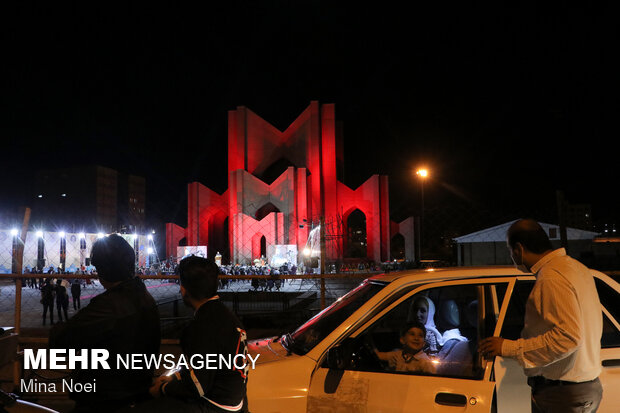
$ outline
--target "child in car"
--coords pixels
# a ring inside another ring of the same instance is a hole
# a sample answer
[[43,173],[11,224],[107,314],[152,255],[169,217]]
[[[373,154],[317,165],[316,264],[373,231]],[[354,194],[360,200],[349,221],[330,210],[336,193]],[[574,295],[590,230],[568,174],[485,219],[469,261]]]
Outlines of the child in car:
[[435,373],[435,367],[428,355],[423,350],[425,345],[426,329],[424,325],[416,320],[408,323],[401,329],[400,336],[400,341],[403,348],[387,352],[381,352],[374,348],[375,353],[380,360],[387,362],[389,369],[401,372],[410,372]]

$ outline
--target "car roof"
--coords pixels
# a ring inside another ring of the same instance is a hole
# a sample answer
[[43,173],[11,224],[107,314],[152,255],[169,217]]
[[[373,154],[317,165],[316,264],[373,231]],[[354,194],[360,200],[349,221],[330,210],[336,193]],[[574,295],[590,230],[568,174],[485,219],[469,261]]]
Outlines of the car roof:
[[[534,274],[521,272],[513,266],[471,266],[466,267],[447,267],[420,269],[406,270],[393,273],[386,273],[369,278],[374,281],[380,281],[390,283],[398,280],[403,281],[418,281],[431,282],[471,278],[492,277],[532,276]],[[408,278],[412,280],[404,280]]]

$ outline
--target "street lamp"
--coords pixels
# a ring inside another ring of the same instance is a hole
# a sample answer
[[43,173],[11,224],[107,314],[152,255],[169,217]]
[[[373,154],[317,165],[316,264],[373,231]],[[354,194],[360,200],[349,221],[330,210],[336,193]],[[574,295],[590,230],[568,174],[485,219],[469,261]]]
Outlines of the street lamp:
[[421,216],[423,219],[424,213],[424,182],[430,174],[426,168],[421,168],[416,171],[416,176],[417,174],[420,179],[421,189]]
[[421,262],[422,254],[423,230],[424,210],[424,181],[428,178],[429,174],[428,169],[424,168],[420,168],[416,171],[416,175],[419,177],[420,182],[421,194],[421,210],[419,228],[418,256],[418,258]]

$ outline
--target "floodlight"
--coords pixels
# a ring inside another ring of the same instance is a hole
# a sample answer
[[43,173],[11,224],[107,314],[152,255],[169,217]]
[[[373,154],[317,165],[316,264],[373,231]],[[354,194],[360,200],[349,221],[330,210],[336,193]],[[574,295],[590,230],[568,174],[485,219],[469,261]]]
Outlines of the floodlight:
[[100,232],[99,232],[97,236],[99,237],[97,238],[103,238],[104,236],[104,234]]
[[147,250],[148,254],[152,254],[153,253],[153,249],[152,248],[148,248]]
[[82,233],[78,233],[80,234],[78,235],[80,239],[85,239],[85,233],[81,232]]
[[36,231],[36,235],[38,238],[42,238],[43,236],[43,232],[41,231]]
[[64,231],[60,231],[59,233],[59,237],[62,238],[66,237],[65,236],[65,232]]
[[11,229],[11,235],[13,236],[17,236],[18,234],[18,230],[16,229]]

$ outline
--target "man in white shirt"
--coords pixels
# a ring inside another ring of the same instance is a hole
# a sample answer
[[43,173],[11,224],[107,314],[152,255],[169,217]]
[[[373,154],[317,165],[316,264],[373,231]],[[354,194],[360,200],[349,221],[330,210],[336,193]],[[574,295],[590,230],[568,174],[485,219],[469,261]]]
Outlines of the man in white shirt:
[[514,358],[523,366],[532,390],[532,412],[596,412],[602,397],[602,388],[598,377],[601,371],[600,342],[602,331],[602,319],[601,306],[593,278],[589,270],[579,262],[566,255],[564,248],[554,250],[543,228],[535,220],[523,219],[512,224],[507,233],[508,245],[514,264],[523,271],[532,272],[536,277],[536,282],[530,294],[526,305],[524,327],[519,340],[509,340],[498,337],[491,337],[481,340],[478,350],[488,359],[497,356]]

